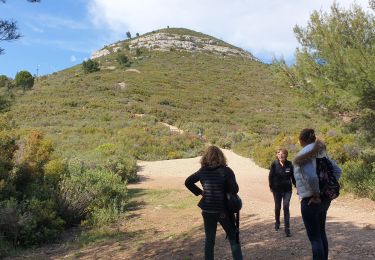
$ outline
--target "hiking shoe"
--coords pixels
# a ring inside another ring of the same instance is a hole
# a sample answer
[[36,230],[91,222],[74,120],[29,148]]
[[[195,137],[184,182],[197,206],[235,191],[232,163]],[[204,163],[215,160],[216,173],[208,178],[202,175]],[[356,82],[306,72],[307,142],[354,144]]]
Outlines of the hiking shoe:
[[278,231],[280,228],[280,224],[279,223],[275,223],[275,231]]
[[286,229],[285,233],[286,235],[286,237],[291,237],[291,233],[289,229]]

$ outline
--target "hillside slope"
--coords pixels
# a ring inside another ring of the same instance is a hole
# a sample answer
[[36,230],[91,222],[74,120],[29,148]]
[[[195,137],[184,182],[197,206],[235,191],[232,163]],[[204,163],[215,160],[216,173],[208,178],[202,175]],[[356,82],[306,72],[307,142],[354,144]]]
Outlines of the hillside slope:
[[[138,157],[142,155],[141,159],[177,158],[194,156],[205,141],[199,138],[203,136],[206,140],[224,147],[233,147],[249,157],[251,147],[280,133],[297,131],[303,127],[315,127],[323,123],[323,119],[306,109],[304,98],[297,90],[289,87],[276,85],[272,80],[272,73],[268,65],[261,63],[249,53],[211,37],[185,29],[162,29],[130,40],[119,42],[101,51],[110,49],[107,54],[94,59],[100,63],[100,71],[85,74],[80,65],[38,79],[33,90],[16,94],[15,101],[9,113],[21,129],[36,128],[45,131],[56,143],[59,151],[66,156],[77,154],[81,156],[88,154],[101,145],[123,143],[122,149],[138,149]],[[162,146],[153,139],[141,139],[142,135],[165,137],[165,142],[173,142],[174,135],[168,133],[169,129],[157,123],[161,121],[174,125],[184,130],[186,134],[179,138],[192,143],[181,148],[185,153],[168,151],[169,156],[153,157],[142,156]],[[131,67],[123,67],[117,60],[119,55],[126,55],[131,61]],[[169,44],[177,39],[187,44],[171,48]],[[155,40],[161,35],[167,35],[169,40],[164,41],[163,46]],[[148,142],[155,142],[154,148],[139,149]],[[183,48],[193,43],[197,46],[195,50]],[[151,43],[152,48],[146,48],[141,43]],[[219,49],[209,49],[209,43]]]

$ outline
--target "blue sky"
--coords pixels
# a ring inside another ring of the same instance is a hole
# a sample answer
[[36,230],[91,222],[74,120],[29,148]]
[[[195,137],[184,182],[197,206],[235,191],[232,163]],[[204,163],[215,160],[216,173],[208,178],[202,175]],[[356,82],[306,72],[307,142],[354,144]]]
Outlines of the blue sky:
[[[334,0],[269,0],[265,1],[257,0],[152,0],[43,0],[38,4],[32,4],[24,0],[9,0],[4,4],[0,3],[0,18],[15,20],[23,37],[15,42],[0,42],[0,46],[5,49],[5,54],[0,55],[0,73],[13,78],[18,71],[27,70],[34,74],[44,75],[67,68],[80,63],[90,57],[92,53],[105,45],[126,38],[126,32],[130,31],[134,36],[137,31],[141,34],[168,26],[173,27],[183,27],[202,32],[218,38],[249,51],[265,62],[269,62],[273,56],[279,57],[284,56],[288,61],[293,61],[293,56],[297,43],[294,37],[292,29],[295,24],[302,25],[306,24],[310,15],[313,10],[328,10]],[[340,0],[340,5],[346,8],[355,2],[350,0]],[[368,10],[368,0],[357,0],[356,2]]]

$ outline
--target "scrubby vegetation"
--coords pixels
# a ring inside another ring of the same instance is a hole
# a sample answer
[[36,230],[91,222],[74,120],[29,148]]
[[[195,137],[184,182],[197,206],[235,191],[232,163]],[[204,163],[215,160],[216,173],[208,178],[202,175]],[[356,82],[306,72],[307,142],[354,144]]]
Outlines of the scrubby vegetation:
[[[296,51],[296,63],[289,68],[283,60],[275,62],[274,67],[280,80],[294,86],[304,93],[314,107],[322,114],[333,114],[345,117],[351,121],[345,128],[348,134],[337,140],[330,144],[334,146],[343,145],[337,151],[336,155],[344,165],[344,172],[342,183],[344,188],[357,194],[375,199],[375,155],[375,127],[374,123],[375,107],[375,81],[374,66],[375,54],[373,46],[375,43],[374,38],[375,18],[374,13],[367,13],[360,7],[356,5],[347,10],[341,8],[335,2],[329,12],[316,11],[311,14],[309,25],[305,29],[297,25],[294,29],[295,34],[302,47]],[[355,154],[345,155],[353,142],[358,147],[362,147]],[[346,136],[355,134],[357,138],[351,137],[349,143],[345,141]]]
[[88,61],[83,61],[82,66],[85,73],[91,73],[97,71],[101,70],[100,69],[99,63],[97,61],[90,59],[86,60]]
[[[101,225],[113,220],[126,209],[128,195],[126,183],[137,181],[136,160],[157,160],[193,157],[199,155],[206,143],[212,143],[255,159],[260,165],[267,167],[274,158],[276,149],[280,146],[287,147],[291,158],[300,149],[297,138],[300,128],[311,127],[317,129],[319,137],[326,141],[330,155],[342,165],[344,172],[342,183],[344,189],[374,199],[374,154],[370,144],[368,132],[354,123],[343,123],[339,113],[324,113],[310,104],[308,95],[295,85],[287,81],[277,81],[273,79],[274,72],[270,66],[248,58],[214,54],[209,52],[199,53],[180,51],[161,52],[150,50],[129,48],[129,40],[116,45],[123,47],[119,51],[51,75],[39,77],[31,91],[23,92],[13,88],[6,88],[4,97],[9,97],[3,112],[7,110],[0,131],[1,158],[0,179],[0,251],[3,252],[12,245],[26,245],[37,244],[55,237],[63,229],[72,225]],[[177,29],[163,29],[162,32],[194,35],[199,37],[203,34]],[[184,133],[172,132],[164,123],[179,127]],[[277,68],[289,71],[287,67],[276,64]],[[132,69],[124,70],[131,64]],[[4,77],[1,82],[9,82]]]
[[[72,225],[83,224],[94,226],[109,222],[114,219],[124,210],[127,199],[126,181],[123,181],[121,176],[107,168],[91,169],[81,161],[77,160],[63,161],[55,152],[52,142],[44,136],[42,132],[35,130],[29,132],[20,138],[16,132],[7,122],[7,118],[2,117],[0,123],[0,144],[1,148],[0,171],[0,257],[5,256],[14,246],[26,246],[38,244],[55,239],[64,228]],[[126,176],[132,167],[131,163],[124,162],[121,174]]]
[[15,77],[15,84],[17,87],[21,87],[23,90],[30,89],[33,87],[34,83],[34,78],[31,74],[30,72],[26,71],[21,71],[17,73]]

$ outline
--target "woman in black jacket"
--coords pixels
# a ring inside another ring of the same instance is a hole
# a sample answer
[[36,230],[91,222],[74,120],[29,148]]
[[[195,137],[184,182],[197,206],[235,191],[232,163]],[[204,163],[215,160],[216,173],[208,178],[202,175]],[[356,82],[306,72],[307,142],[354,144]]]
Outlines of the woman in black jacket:
[[289,205],[292,193],[292,182],[295,187],[296,183],[294,177],[293,166],[291,162],[287,160],[288,154],[288,150],[281,148],[277,152],[277,160],[273,161],[270,167],[269,178],[269,187],[273,194],[275,205],[275,230],[278,231],[280,227],[280,217],[281,203],[283,203],[285,233],[287,237],[291,236],[290,229],[290,220]]
[[[209,146],[201,158],[201,168],[196,172],[187,178],[184,185],[193,193],[197,196],[202,194],[202,197],[198,205],[202,210],[202,214],[204,222],[205,236],[205,259],[214,259],[214,248],[217,226],[218,221],[225,231],[228,237],[230,243],[233,259],[243,259],[240,245],[236,238],[236,230],[235,225],[225,206],[225,197],[227,193],[237,194],[239,189],[234,173],[227,165],[226,159],[222,151],[217,146]],[[195,183],[199,181],[204,189],[202,191]]]

